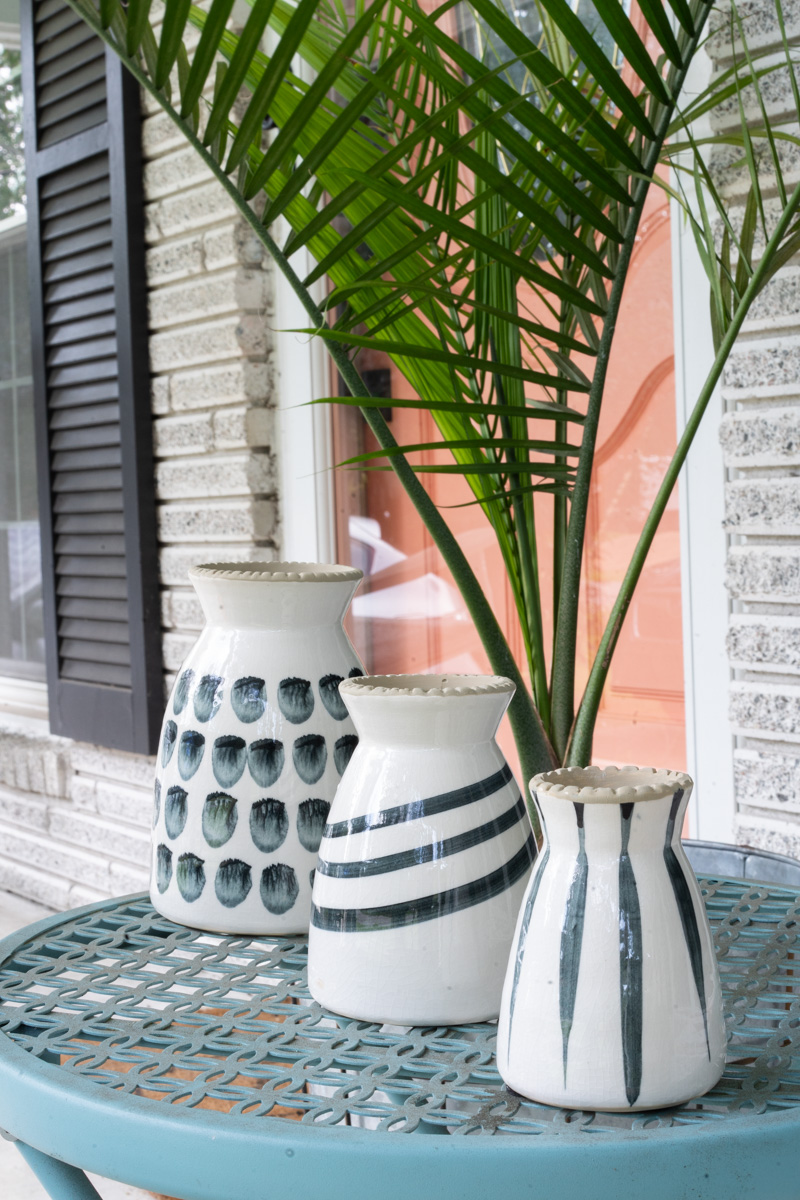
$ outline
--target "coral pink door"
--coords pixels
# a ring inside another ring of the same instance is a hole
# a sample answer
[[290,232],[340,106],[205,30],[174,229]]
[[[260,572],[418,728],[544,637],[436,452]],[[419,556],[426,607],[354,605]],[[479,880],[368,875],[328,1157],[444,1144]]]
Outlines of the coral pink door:
[[[654,188],[641,226],[614,345],[599,436],[588,528],[582,595],[578,681],[581,687],[636,539],[676,442],[669,209],[662,192]],[[359,650],[373,672],[487,671],[487,659],[452,580],[411,504],[391,473],[339,470],[336,481],[340,559],[363,567],[368,578],[353,606],[353,632]],[[621,636],[604,697],[594,745],[594,761],[685,767],[679,538],[677,496],[673,498],[655,542]],[[520,664],[525,663],[514,608],[492,532],[477,506],[447,508],[445,512],[491,601]],[[401,444],[429,441],[436,437],[432,420],[417,410],[391,409],[391,399],[410,395],[406,381],[380,357],[362,358],[361,367],[371,372],[370,383],[384,386],[393,434]],[[337,460],[374,446],[356,410],[337,409],[334,418]],[[472,497],[462,480],[428,475],[425,481],[438,505],[457,506]],[[547,560],[547,500],[541,504],[540,554]],[[513,747],[507,729],[503,736],[504,748],[513,762]]]

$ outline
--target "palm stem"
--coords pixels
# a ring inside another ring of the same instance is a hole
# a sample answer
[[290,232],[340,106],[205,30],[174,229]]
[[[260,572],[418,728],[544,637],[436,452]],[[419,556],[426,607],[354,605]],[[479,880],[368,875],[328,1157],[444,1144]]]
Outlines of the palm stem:
[[762,286],[767,273],[774,269],[773,263],[774,255],[800,205],[800,183],[798,183],[763,253],[758,266],[753,273],[719,347],[714,361],[683,432],[643,528],[611,612],[595,657],[578,713],[566,757],[567,765],[587,765],[590,760],[595,723],[612,656],[618,641],[622,626],[654,537],[693,440],[739,332],[751,306]]
[[[595,447],[610,355],[628,273],[642,214],[672,115],[672,105],[662,110],[655,125],[655,137],[648,147],[641,177],[637,179],[633,192],[633,202],[626,221],[625,238],[620,250],[603,325],[583,429],[581,450],[572,495],[564,552],[564,564],[554,645],[552,680],[552,715],[551,738],[560,761],[564,760],[570,739],[575,710],[575,674],[581,577]],[[694,35],[684,53],[683,66],[671,82],[674,96],[680,94],[689,65],[694,57],[710,7],[706,4],[696,26]]]
[[[581,452],[577,467],[563,552],[563,570],[554,642],[552,677],[552,742],[560,761],[564,759],[574,717],[575,672],[580,588],[586,525],[591,487],[594,453],[610,353],[637,231],[650,183],[649,179],[641,179],[634,189],[634,204],[629,213],[625,240],[621,248],[597,355],[581,442]],[[644,174],[655,168],[661,141],[651,149],[652,164],[647,163]]]

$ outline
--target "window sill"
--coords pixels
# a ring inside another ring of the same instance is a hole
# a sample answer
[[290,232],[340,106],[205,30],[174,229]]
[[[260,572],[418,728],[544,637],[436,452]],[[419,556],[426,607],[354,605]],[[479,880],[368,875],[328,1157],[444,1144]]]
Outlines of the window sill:
[[49,732],[47,684],[42,682],[0,675],[0,713],[4,717],[16,717],[24,719],[26,727],[30,728],[31,720],[42,724],[41,733]]

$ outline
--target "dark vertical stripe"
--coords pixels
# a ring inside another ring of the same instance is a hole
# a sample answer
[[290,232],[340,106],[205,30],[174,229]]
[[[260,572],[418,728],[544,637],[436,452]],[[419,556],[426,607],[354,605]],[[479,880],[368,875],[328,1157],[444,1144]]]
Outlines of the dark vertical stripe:
[[568,1052],[568,1045],[573,1021],[584,927],[588,871],[588,862],[585,848],[584,803],[574,803],[579,839],[579,847],[566,904],[561,934],[559,982],[559,1005],[562,1040],[564,1083],[566,1087]]
[[642,961],[643,957],[641,915],[637,886],[628,850],[633,803],[621,804],[621,849],[619,869],[620,988],[622,1044],[626,1098],[631,1106],[637,1101],[641,1088],[642,1062],[643,1002]]
[[542,855],[532,883],[531,890],[527,899],[516,946],[515,965],[509,1009],[508,1048],[510,1054],[511,1036],[517,992],[526,946],[528,929],[540,886],[550,854],[550,846],[548,842]]
[[668,822],[664,852],[664,858],[682,925],[703,1019],[708,1058],[710,1062],[710,1050],[701,939],[691,892],[680,863],[672,845],[677,816],[684,794],[684,789],[679,789],[674,793]]

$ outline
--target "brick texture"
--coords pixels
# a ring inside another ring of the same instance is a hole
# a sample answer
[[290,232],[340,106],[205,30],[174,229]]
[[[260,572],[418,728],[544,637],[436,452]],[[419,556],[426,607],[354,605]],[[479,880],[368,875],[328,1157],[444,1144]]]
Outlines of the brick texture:
[[[727,642],[733,677],[730,696],[730,718],[735,736],[734,771],[736,806],[735,837],[741,843],[800,857],[800,267],[795,259],[780,270],[755,303],[725,370],[723,388],[727,411],[719,433],[729,480],[726,497],[726,525],[731,541],[726,569],[732,608]],[[781,31],[772,0],[744,0],[740,7],[751,45],[780,51]],[[789,73],[783,68],[764,78],[764,96],[770,119],[794,129],[794,101]],[[734,221],[740,221],[747,180],[739,154],[733,151],[715,155],[714,164],[718,182],[734,205]],[[723,5],[714,18],[717,29],[708,45],[716,71],[726,70],[734,59]],[[800,177],[800,153],[786,142],[779,153],[789,187]],[[733,99],[713,113],[713,124],[720,130],[740,128],[740,114]],[[783,6],[789,38],[800,42],[800,1],[791,0]],[[766,162],[763,182],[768,195],[768,221],[773,221],[778,207]],[[748,120],[762,123],[754,97],[748,94],[744,102]]]
[[[166,692],[204,621],[187,576],[189,566],[202,562],[276,557],[278,521],[276,484],[271,303],[273,276],[251,227],[239,219],[230,198],[164,114],[145,98],[143,129],[152,405],[158,511]],[[154,766],[151,759],[51,737],[41,721],[35,731],[12,719],[0,726],[0,887],[58,909],[147,888]]]

